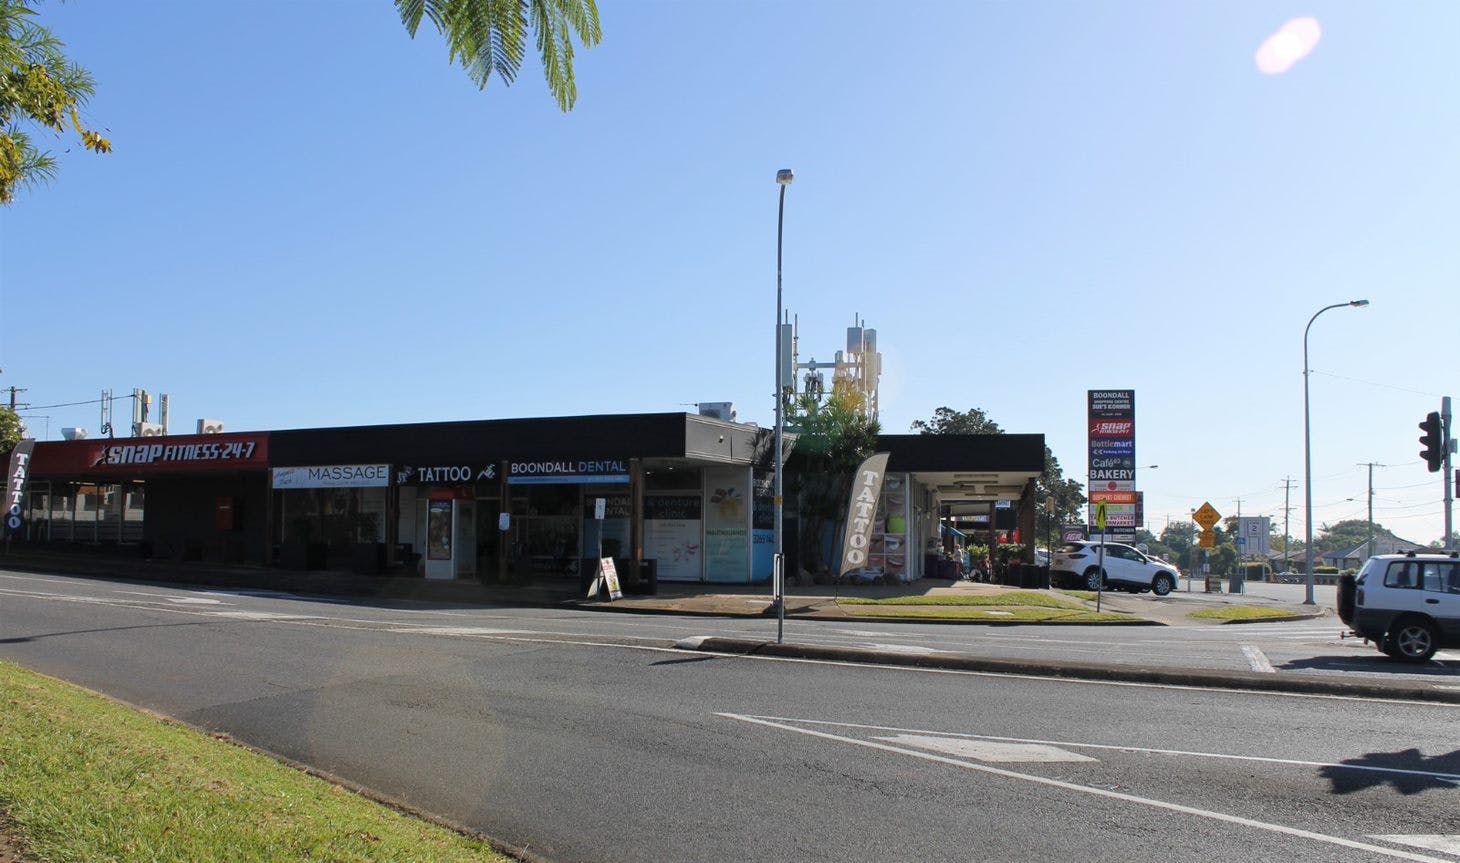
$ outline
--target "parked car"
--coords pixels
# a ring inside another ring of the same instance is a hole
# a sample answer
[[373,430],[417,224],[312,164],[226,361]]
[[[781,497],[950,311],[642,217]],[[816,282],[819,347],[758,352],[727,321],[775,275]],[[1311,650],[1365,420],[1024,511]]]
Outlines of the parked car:
[[1342,576],[1338,589],[1338,612],[1344,623],[1387,655],[1397,660],[1416,663],[1428,661],[1441,648],[1460,647],[1460,553],[1410,553],[1371,557],[1356,576]]
[[1135,593],[1149,590],[1159,596],[1168,595],[1177,585],[1178,569],[1166,561],[1144,555],[1132,546],[1114,543],[1104,543],[1103,577],[1100,562],[1101,543],[1096,541],[1071,541],[1056,549],[1051,567],[1051,581],[1063,586],[1072,585],[1092,590],[1100,589],[1102,584],[1111,589],[1120,589]]

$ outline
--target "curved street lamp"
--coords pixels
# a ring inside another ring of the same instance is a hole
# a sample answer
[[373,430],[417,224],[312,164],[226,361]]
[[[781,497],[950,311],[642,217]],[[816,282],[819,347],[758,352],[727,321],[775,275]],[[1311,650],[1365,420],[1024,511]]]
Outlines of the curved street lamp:
[[1369,301],[1365,299],[1329,305],[1318,310],[1312,317],[1305,328],[1303,340],[1304,417],[1305,493],[1305,569],[1306,591],[1305,605],[1315,605],[1314,591],[1312,519],[1311,466],[1311,448],[1309,391],[1308,335],[1313,323],[1322,313],[1332,309],[1346,306],[1359,307],[1367,306]]
[[780,188],[779,195],[777,238],[777,301],[775,334],[775,380],[774,479],[773,499],[774,513],[773,601],[777,610],[777,643],[783,643],[784,612],[783,499],[783,486],[784,382],[781,377],[783,364],[781,331],[783,315],[782,272],[782,243],[785,191],[795,178],[792,169],[780,169],[775,178]]

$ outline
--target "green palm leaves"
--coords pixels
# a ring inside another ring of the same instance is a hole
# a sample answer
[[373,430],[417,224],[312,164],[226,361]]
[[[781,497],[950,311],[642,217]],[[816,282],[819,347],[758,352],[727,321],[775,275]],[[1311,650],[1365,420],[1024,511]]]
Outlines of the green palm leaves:
[[534,38],[549,88],[563,112],[572,109],[578,95],[573,73],[574,34],[584,47],[594,47],[601,39],[601,29],[595,0],[395,0],[402,21],[413,38],[423,18],[430,20],[447,41],[450,61],[459,62],[473,82],[484,89],[494,71],[510,86],[524,60],[529,34]]

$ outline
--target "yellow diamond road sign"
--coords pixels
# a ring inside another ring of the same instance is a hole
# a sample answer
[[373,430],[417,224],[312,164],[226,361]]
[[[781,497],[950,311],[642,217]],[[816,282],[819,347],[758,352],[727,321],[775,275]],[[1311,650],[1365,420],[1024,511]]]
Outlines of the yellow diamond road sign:
[[1105,531],[1107,522],[1107,505],[1105,501],[1100,501],[1096,503],[1095,514],[1096,525],[1099,530]]
[[1212,527],[1220,520],[1221,516],[1209,502],[1205,502],[1193,515],[1193,519],[1206,531],[1211,531]]

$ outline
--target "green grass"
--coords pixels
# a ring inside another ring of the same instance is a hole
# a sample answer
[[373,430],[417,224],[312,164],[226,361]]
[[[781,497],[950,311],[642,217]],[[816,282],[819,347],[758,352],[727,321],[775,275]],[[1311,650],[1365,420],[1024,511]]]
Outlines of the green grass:
[[903,596],[877,599],[869,598],[842,598],[839,603],[845,605],[908,606],[973,606],[1026,607],[1083,610],[1083,606],[1046,593],[1016,590],[995,594],[937,595]]
[[857,610],[853,613],[859,617],[903,618],[1029,622],[1103,622],[1140,620],[1134,616],[1109,612],[1097,613],[1081,609],[1018,607],[1007,609],[1008,613],[1000,614],[986,608],[930,607],[908,607],[885,606]]
[[1060,589],[1060,593],[1082,600],[1093,601],[1097,599],[1096,591],[1064,589]]
[[1192,612],[1188,616],[1193,618],[1219,620],[1252,620],[1281,619],[1299,616],[1296,612],[1259,606],[1250,606],[1235,605]]
[[273,861],[508,861],[484,843],[400,813],[242,747],[154,717],[64,683],[0,661],[0,806],[35,858],[48,863],[162,861],[262,863]]

